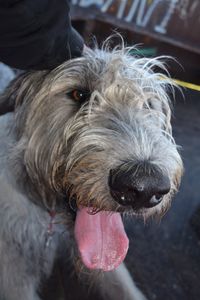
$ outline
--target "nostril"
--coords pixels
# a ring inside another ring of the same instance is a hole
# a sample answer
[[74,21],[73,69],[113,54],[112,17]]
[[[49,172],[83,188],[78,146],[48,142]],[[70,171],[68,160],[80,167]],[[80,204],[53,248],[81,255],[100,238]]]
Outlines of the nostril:
[[156,194],[155,197],[158,201],[159,200],[164,196],[160,194]]
[[168,186],[162,189],[161,187],[157,193],[155,193],[155,197],[158,199],[162,198],[163,196],[169,193],[170,189],[170,184],[168,184]]
[[159,204],[162,200],[163,196],[162,196],[158,198],[155,196],[154,196],[150,199],[149,203],[147,203],[146,207],[153,207]]

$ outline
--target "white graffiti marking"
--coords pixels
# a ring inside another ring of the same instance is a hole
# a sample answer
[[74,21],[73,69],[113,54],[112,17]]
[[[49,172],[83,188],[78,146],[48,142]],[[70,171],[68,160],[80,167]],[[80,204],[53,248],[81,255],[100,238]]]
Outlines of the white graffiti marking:
[[[140,26],[144,27],[142,23],[143,23],[143,18],[145,17],[145,13],[144,13],[146,5],[146,0],[142,0],[140,4],[138,14],[136,20],[136,24]],[[148,13],[150,8],[151,8],[151,5],[147,12]],[[158,1],[160,0],[156,0]]]
[[[146,27],[151,19],[151,18],[157,7],[163,3],[163,0],[156,0],[152,2],[152,3],[146,11],[147,2],[146,0],[138,1],[140,0],[135,0],[133,3],[128,15],[125,19],[126,22],[131,22],[137,11],[138,6],[139,7],[136,19],[136,25],[143,27]],[[165,34],[167,30],[167,26],[170,20],[170,19],[174,12],[178,0],[172,0],[170,1],[168,0],[168,6],[166,10],[166,12],[160,24],[155,26],[154,30],[162,34]]]
[[118,19],[122,19],[125,11],[128,0],[121,0],[121,4],[118,10],[117,17]]
[[169,7],[162,21],[159,25],[157,25],[154,27],[155,31],[161,33],[161,34],[165,34],[167,30],[167,26],[170,20],[172,15],[173,15],[174,11],[179,0],[172,0],[169,5]]
[[159,4],[162,3],[162,0],[157,0],[153,1],[153,2],[149,7],[146,13],[144,15],[144,11],[146,6],[146,0],[143,0],[143,7],[141,4],[140,8],[137,20],[136,19],[137,24],[143,27],[147,26],[147,25],[150,20],[153,13],[156,9]]
[[134,1],[133,2],[131,8],[129,12],[129,13],[125,19],[125,21],[130,22],[131,22],[131,21],[133,18],[135,14],[137,9],[140,2],[140,0],[136,0]]
[[[161,17],[161,20],[159,24],[155,25],[154,30],[162,34],[166,34],[168,25],[177,5],[180,0],[152,0],[150,4],[148,0],[132,0],[129,11],[127,15],[125,15],[126,8],[130,1],[128,0],[121,0],[118,7],[116,14],[117,18],[129,23],[135,20],[136,25],[142,27],[147,27],[152,18],[154,13],[158,7],[158,6],[165,5],[166,8],[165,11]],[[72,4],[77,4],[82,7],[88,7],[94,5],[98,7],[101,11],[101,12],[106,13],[113,4],[115,4],[116,0],[72,0]]]
[[106,12],[113,3],[114,5],[115,0],[106,0],[104,4],[101,9],[102,12]]

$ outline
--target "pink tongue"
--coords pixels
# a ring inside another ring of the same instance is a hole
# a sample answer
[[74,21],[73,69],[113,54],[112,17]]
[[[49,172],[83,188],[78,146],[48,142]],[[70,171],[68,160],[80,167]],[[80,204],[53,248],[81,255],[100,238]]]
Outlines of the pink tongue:
[[75,228],[75,235],[76,239],[83,262],[89,269],[102,269],[105,271],[109,271],[116,268],[124,259],[127,253],[128,249],[129,241],[124,229],[120,214],[118,213],[110,213],[105,211],[92,215],[88,213],[88,208],[83,208],[78,211],[76,219]]

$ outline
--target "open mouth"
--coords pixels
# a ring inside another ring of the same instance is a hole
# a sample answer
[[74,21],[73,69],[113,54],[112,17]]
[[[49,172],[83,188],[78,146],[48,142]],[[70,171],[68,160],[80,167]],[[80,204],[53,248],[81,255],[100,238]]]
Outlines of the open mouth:
[[122,263],[126,256],[129,245],[129,241],[125,231],[121,216],[121,213],[126,212],[130,212],[135,215],[143,215],[146,210],[155,206],[161,202],[161,198],[152,197],[152,203],[150,202],[142,208],[133,205],[134,201],[130,201],[130,206],[123,206],[123,198],[121,204],[118,200],[119,207],[118,208],[118,212],[108,211],[103,210],[103,211],[94,212],[94,208],[90,207],[77,207],[75,196],[69,203],[69,207],[75,223],[75,238],[82,261],[88,269],[99,269],[105,271],[109,271],[115,269]]
[[120,213],[112,213],[105,211],[100,211],[95,214],[91,214],[90,209],[85,207],[78,209],[76,218],[75,223],[75,236],[76,240],[82,260],[86,267],[90,269],[101,269],[105,271],[109,271],[115,269],[121,264],[125,257],[128,251],[129,241],[124,229],[124,228]]
[[73,199],[70,204],[70,209],[75,221],[75,237],[81,258],[85,266],[89,269],[100,269],[104,271],[110,271],[118,267],[122,263],[126,256],[128,249],[129,245],[129,241],[124,228],[120,213],[116,212],[102,211],[95,213],[92,212],[92,208],[83,207],[78,209],[76,206],[75,199]]

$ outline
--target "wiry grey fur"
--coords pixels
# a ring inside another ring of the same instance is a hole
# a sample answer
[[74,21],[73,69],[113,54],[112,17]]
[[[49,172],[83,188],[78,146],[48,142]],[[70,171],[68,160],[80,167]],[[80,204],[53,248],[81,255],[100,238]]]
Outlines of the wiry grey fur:
[[[130,214],[140,214],[145,218],[151,215],[162,215],[169,206],[172,196],[178,189],[182,172],[182,162],[172,135],[170,120],[171,116],[169,97],[167,93],[170,88],[170,81],[158,73],[154,73],[154,68],[164,68],[160,59],[135,58],[129,54],[129,49],[102,50],[87,50],[83,57],[66,62],[53,71],[34,72],[22,75],[12,84],[0,98],[0,104],[10,100],[15,106],[14,113],[6,114],[0,118],[0,257],[0,300],[39,300],[40,281],[49,277],[59,252],[71,253],[73,246],[73,217],[64,205],[74,197],[79,205],[92,206],[95,211],[102,210],[119,211]],[[109,170],[127,161],[137,162],[149,161],[170,178],[171,190],[157,207],[137,211],[124,209],[113,200],[109,192],[108,181]],[[104,299],[127,300],[144,298],[140,292],[134,285],[124,265],[96,280],[101,283],[99,291]],[[69,92],[77,88],[91,91],[89,99],[82,105],[69,97]],[[52,231],[48,228],[51,221],[49,213],[53,210],[57,211]]]

